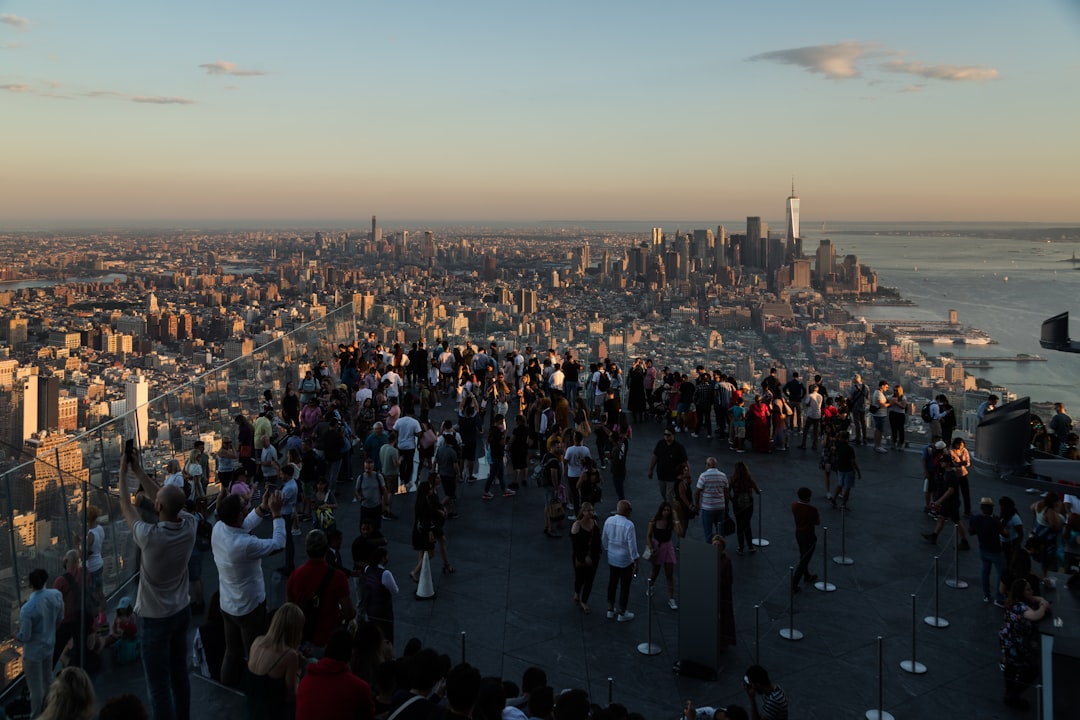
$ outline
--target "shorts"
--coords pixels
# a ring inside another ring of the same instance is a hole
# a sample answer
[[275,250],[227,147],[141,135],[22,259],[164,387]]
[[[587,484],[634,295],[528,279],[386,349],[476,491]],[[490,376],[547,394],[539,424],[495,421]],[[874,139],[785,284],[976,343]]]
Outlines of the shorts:
[[693,404],[689,402],[679,402],[677,405],[677,412],[682,414],[689,412]]
[[850,489],[854,487],[856,475],[853,471],[843,472],[845,471],[837,471],[837,476],[838,484],[840,488]]
[[888,422],[887,416],[872,415],[873,424],[874,430],[883,433],[886,431],[887,420]]
[[939,513],[939,515],[956,524],[959,524],[960,520],[959,514],[960,504],[958,501],[951,501],[951,500],[942,504]]
[[744,439],[746,436],[746,426],[736,426],[734,429],[734,437],[737,439]]
[[384,480],[390,494],[396,494],[399,487],[399,474],[384,474]]

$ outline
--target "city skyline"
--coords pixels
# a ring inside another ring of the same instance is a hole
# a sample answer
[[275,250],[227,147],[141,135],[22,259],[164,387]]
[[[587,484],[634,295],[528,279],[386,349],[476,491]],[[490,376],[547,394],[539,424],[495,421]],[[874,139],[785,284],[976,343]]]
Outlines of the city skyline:
[[0,0],[0,88],[8,140],[0,193],[0,230],[84,224],[262,223],[361,223],[370,215],[421,222],[528,222],[760,217],[780,228],[793,176],[804,223],[858,221],[1004,221],[1077,222],[1080,182],[1070,170],[1080,157],[1073,135],[1080,99],[1065,91],[1080,79],[1080,11],[1064,0],[1027,4],[957,2],[944,7],[923,1],[882,9],[829,1],[812,9],[796,3],[732,8],[697,1],[664,8],[637,2],[515,8],[493,3],[378,5],[327,2],[312,8],[243,2],[159,7],[124,1],[103,7],[60,1]]

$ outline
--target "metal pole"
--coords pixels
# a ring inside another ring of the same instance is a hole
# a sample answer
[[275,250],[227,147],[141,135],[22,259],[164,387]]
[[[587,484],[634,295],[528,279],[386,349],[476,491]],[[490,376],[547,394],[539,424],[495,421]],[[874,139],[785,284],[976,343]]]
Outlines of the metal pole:
[[660,646],[652,642],[652,625],[653,603],[653,587],[650,587],[648,593],[647,626],[647,641],[637,645],[638,652],[644,655],[650,656],[659,654],[661,650]]
[[932,627],[943,628],[948,627],[949,623],[945,618],[940,617],[939,606],[940,594],[939,571],[939,556],[934,556],[934,574],[935,596],[935,608],[934,615],[925,617],[924,622]]
[[779,633],[782,638],[793,641],[797,641],[803,639],[803,633],[794,628],[794,597],[795,591],[794,572],[795,568],[793,566],[789,568],[790,583],[789,588],[789,627],[780,629]]
[[464,663],[466,662],[466,632],[462,630],[461,635],[461,662]]
[[846,555],[846,507],[841,506],[841,518],[842,522],[841,529],[841,554],[833,557],[833,562],[837,564],[846,566],[854,564],[854,560]]
[[901,669],[912,674],[923,674],[927,672],[927,668],[924,664],[917,662],[916,657],[917,614],[916,605],[916,594],[911,594],[912,608],[912,652],[911,659],[900,662]]
[[885,711],[883,707],[883,640],[882,636],[877,636],[878,654],[878,704],[877,708],[866,711],[865,716],[868,720],[894,720],[893,716]]
[[612,677],[607,677],[608,687],[608,701],[609,707],[613,702],[613,696],[614,682]]
[[768,540],[762,537],[763,509],[764,505],[761,499],[762,495],[759,492],[758,499],[758,537],[752,538],[751,543],[757,547],[766,547],[770,544]]
[[823,550],[822,554],[823,560],[823,579],[814,584],[815,589],[825,592],[832,592],[837,589],[835,585],[829,582],[827,577],[829,564],[828,560],[827,547],[828,527],[823,527]]
[[965,581],[959,578],[959,549],[958,545],[959,539],[959,525],[954,523],[954,577],[945,579],[945,584],[950,587],[956,589],[966,589],[970,585]]

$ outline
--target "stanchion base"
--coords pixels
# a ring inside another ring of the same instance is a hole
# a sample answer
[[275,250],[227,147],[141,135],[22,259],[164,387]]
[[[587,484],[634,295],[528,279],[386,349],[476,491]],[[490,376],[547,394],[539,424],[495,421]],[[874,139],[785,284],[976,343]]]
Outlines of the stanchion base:
[[779,632],[780,636],[786,640],[795,641],[801,640],[803,637],[803,633],[797,629],[791,628],[782,628]]
[[770,541],[766,539],[762,538],[753,538],[750,543],[757,547],[767,547],[770,545]]
[[838,555],[833,557],[833,562],[836,564],[846,566],[853,565],[854,561],[852,557]]
[[956,589],[965,589],[969,587],[969,583],[962,579],[945,579],[945,585],[951,588]]
[[819,581],[814,584],[815,589],[825,592],[833,592],[837,590],[836,585],[832,583],[823,581]]
[[657,655],[661,653],[661,649],[659,645],[646,642],[647,643],[642,643],[637,646],[637,651],[641,654],[649,656]]
[[924,618],[924,623],[932,627],[941,628],[945,628],[949,626],[949,621],[945,618],[933,616],[928,616]]
[[927,672],[927,668],[923,663],[911,660],[905,660],[900,663],[901,670],[913,674],[924,674]]
[[885,711],[876,709],[866,711],[865,716],[866,720],[894,720],[894,717],[889,713]]

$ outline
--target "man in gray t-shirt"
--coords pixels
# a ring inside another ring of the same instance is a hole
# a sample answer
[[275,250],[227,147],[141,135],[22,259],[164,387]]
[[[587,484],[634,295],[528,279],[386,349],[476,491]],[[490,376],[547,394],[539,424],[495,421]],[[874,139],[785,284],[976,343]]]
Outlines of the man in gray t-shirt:
[[369,521],[376,530],[381,527],[383,509],[386,505],[388,500],[388,491],[383,475],[375,471],[374,460],[370,457],[365,460],[364,470],[357,478],[355,484],[355,498],[361,502],[361,524]]
[[[190,688],[186,663],[188,623],[190,619],[188,577],[188,563],[194,546],[197,526],[195,517],[184,510],[185,498],[182,489],[172,486],[162,488],[142,470],[136,456],[130,464],[125,456],[121,462],[119,478],[120,509],[141,552],[140,579],[134,612],[141,620],[142,658],[152,712],[155,720],[188,720],[190,713]],[[149,523],[141,519],[131,501],[127,479],[130,470],[147,495],[154,498],[154,507],[158,514],[158,523]]]

